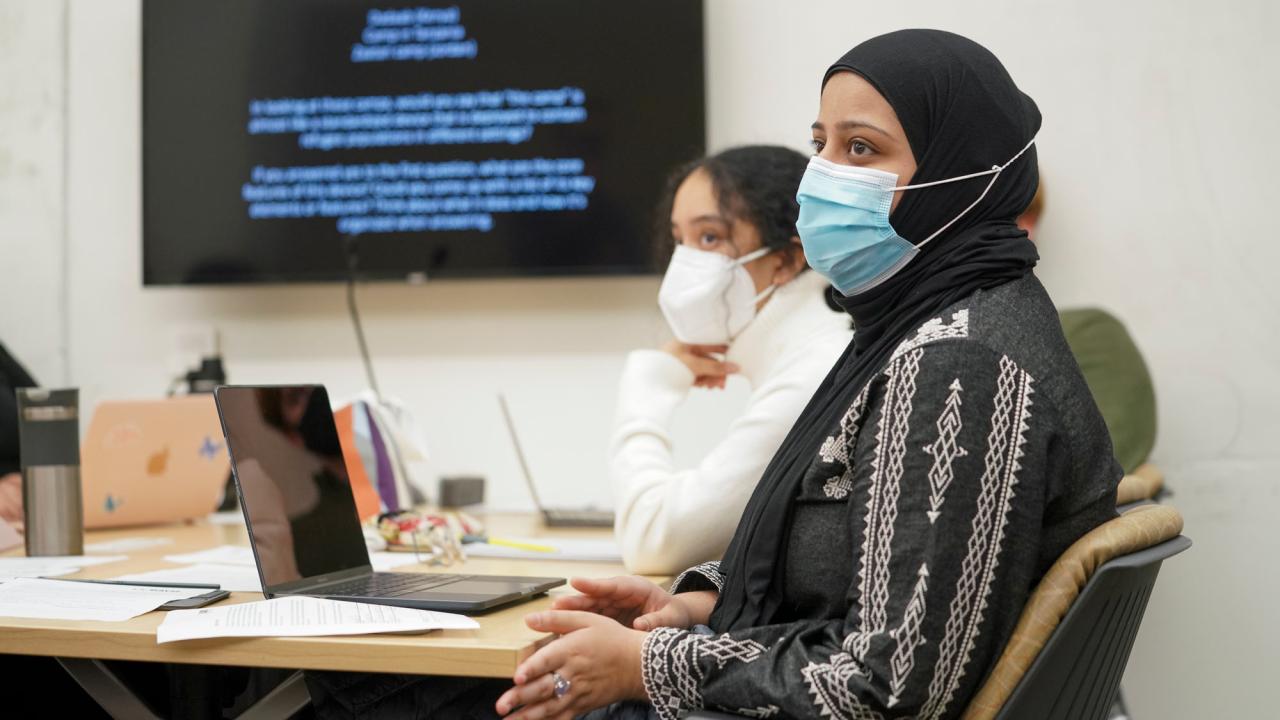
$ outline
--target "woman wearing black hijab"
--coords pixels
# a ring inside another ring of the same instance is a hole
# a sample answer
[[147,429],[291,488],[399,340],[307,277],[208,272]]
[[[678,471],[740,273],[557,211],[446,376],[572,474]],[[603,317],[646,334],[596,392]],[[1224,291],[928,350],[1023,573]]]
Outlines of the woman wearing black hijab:
[[312,687],[317,714],[455,717],[571,718],[600,707],[590,718],[675,718],[682,709],[711,706],[755,717],[953,718],[958,717],[1003,648],[1031,588],[1055,558],[1077,538],[1112,517],[1120,472],[1101,416],[1062,336],[1054,307],[1032,271],[1038,256],[1016,222],[1038,185],[1034,143],[1039,112],[988,51],[961,36],[914,29],[880,36],[855,47],[826,72],[814,135],[816,152],[799,187],[799,230],[807,262],[832,283],[858,331],[766,468],[722,561],[694,567],[675,580],[671,593],[637,577],[572,581],[582,595],[556,599],[553,610],[527,616],[532,630],[562,634],[517,667],[514,686],[493,703],[494,686],[488,681],[370,676]]
[[[566,717],[628,697],[653,703],[640,713],[666,718],[690,707],[716,707],[756,717],[957,717],[995,662],[1034,583],[1071,542],[1115,515],[1115,489],[1120,476],[1104,423],[1064,340],[1052,303],[1033,272],[1037,252],[1014,222],[1036,192],[1038,111],[988,50],[952,33],[914,30],[871,38],[837,61],[825,75],[810,167],[800,185],[800,235],[808,262],[831,281],[858,332],[766,469],[722,561],[685,571],[667,594],[635,577],[574,583],[585,594],[556,601],[557,610],[529,616],[530,628],[565,634],[518,667],[515,687],[498,701],[499,713],[525,706],[511,717]],[[638,711],[614,704],[605,715]]]
[[1121,475],[1102,419],[1061,332],[1054,306],[1033,273],[1036,251],[1014,222],[1036,191],[1038,110],[991,53],[966,38],[938,31],[908,30],[877,37],[854,48],[826,72],[814,135],[816,153],[800,186],[800,234],[809,263],[831,281],[857,329],[854,342],[836,364],[765,471],[722,562],[695,567],[676,580],[670,596],[635,578],[575,583],[585,595],[557,600],[559,610],[529,616],[531,628],[566,634],[523,663],[496,709],[516,717],[569,717],[616,700],[634,698],[652,703],[644,712],[665,719],[694,706],[719,708],[756,717],[957,718],[998,657],[1033,586],[1051,563],[1078,537],[1114,516],[1115,489]]

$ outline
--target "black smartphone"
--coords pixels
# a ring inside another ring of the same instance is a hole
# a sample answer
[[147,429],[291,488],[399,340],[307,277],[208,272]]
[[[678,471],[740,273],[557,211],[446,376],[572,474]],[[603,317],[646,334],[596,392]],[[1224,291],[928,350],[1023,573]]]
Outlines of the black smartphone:
[[161,610],[193,609],[205,606],[229,597],[230,591],[219,589],[203,594],[188,598],[173,600],[157,608]]

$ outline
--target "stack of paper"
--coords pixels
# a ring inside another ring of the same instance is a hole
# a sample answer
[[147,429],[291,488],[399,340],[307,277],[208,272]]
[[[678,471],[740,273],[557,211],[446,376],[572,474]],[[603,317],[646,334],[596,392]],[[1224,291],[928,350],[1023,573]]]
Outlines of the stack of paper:
[[169,611],[157,631],[157,643],[206,638],[229,637],[284,637],[358,635],[363,634],[424,632],[437,629],[474,629],[480,627],[475,620],[461,615],[380,605],[328,600],[313,597],[291,596],[256,602],[192,610]]
[[0,616],[43,619],[123,621],[151,611],[170,601],[192,597],[208,592],[201,589],[143,587],[25,578],[19,578],[0,584]]

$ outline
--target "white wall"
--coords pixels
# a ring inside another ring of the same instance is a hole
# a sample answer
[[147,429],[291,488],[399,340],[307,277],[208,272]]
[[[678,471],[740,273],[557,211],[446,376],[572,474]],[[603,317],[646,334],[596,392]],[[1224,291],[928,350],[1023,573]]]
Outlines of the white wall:
[[[445,282],[421,287],[375,284],[359,290],[366,333],[383,393],[400,399],[417,414],[433,457],[427,473],[478,472],[488,477],[491,507],[531,508],[496,402],[497,391],[506,391],[531,465],[548,503],[609,505],[605,455],[616,377],[626,350],[659,342],[665,328],[654,304],[658,280],[652,278]],[[72,369],[86,403],[105,397],[157,395],[183,366],[175,360],[175,336],[192,326],[217,326],[231,381],[245,383],[320,381],[338,398],[366,387],[341,285],[217,289],[141,288],[140,272],[139,3],[135,2],[73,2],[70,29],[70,192]]]
[[991,48],[1040,107],[1046,119],[1037,144],[1048,204],[1038,237],[1043,258],[1038,271],[1060,305],[1101,305],[1126,320],[1149,361],[1158,389],[1160,432],[1154,458],[1165,470],[1195,547],[1164,567],[1124,681],[1134,718],[1275,717],[1267,690],[1280,658],[1280,627],[1272,605],[1280,590],[1280,527],[1273,515],[1280,488],[1280,322],[1280,254],[1273,225],[1280,143],[1274,128],[1279,113],[1280,5],[1262,0],[1217,3],[988,0],[977,2],[854,3],[838,0],[787,2],[727,0],[710,4],[711,124],[714,145],[754,141],[804,142],[815,109],[822,70],[859,39],[902,27],[938,27],[970,36]]
[[[1280,532],[1271,515],[1278,495],[1280,370],[1280,288],[1274,280],[1280,259],[1271,228],[1280,143],[1272,129],[1280,107],[1277,9],[1264,0],[1217,3],[988,0],[984,3],[708,0],[709,141],[713,147],[763,141],[805,146],[824,67],[861,38],[899,27],[931,25],[967,34],[994,49],[1046,115],[1038,147],[1049,196],[1041,238],[1041,276],[1062,305],[1101,304],[1125,318],[1146,353],[1158,384],[1161,430],[1155,459],[1165,467],[1196,547],[1164,569],[1126,679],[1134,715],[1140,719],[1270,715],[1264,700],[1280,637],[1270,604],[1280,593],[1275,566]],[[418,414],[433,451],[432,471],[478,471],[487,475],[496,505],[527,506],[492,395],[508,391],[536,473],[554,501],[608,501],[603,457],[614,379],[626,349],[659,341],[665,334],[653,304],[655,279],[446,283],[420,288],[376,286],[362,290],[367,332],[384,390],[403,398]],[[344,395],[364,385],[339,287],[192,290],[140,288],[138,2],[81,1],[70,3],[69,67],[70,379],[84,388],[86,403],[104,397],[155,395],[168,383],[176,328],[209,323],[220,329],[231,376],[237,382],[315,380]],[[0,290],[4,340],[55,359],[57,313],[14,311],[24,282],[47,294],[57,261],[56,214],[31,221],[32,205],[57,202],[57,181],[27,182],[5,173],[4,153],[20,146],[44,178],[57,177],[61,146],[54,140],[42,148],[8,137],[8,126],[27,111],[25,102],[0,111],[0,224],[32,228],[35,261],[47,273]],[[28,77],[55,57],[56,23],[42,11],[32,32],[53,32],[41,42],[0,24],[0,87],[31,97],[48,84]],[[680,450],[692,457],[742,397],[741,388],[722,397],[703,396],[680,417],[681,429],[697,438]],[[3,234],[5,266],[32,247]],[[15,8],[35,5],[3,0],[0,18],[36,22]],[[31,361],[56,376],[56,361]]]
[[[1136,711],[1143,717],[1264,717],[1276,712],[1264,689],[1280,655],[1280,628],[1270,600],[1280,589],[1274,558],[1280,555],[1280,531],[1271,512],[1280,496],[1280,423],[1275,412],[1280,403],[1280,289],[1275,268],[1280,256],[1269,221],[1279,183],[1273,173],[1280,156],[1273,120],[1280,111],[1280,85],[1259,79],[1280,62],[1276,41],[1280,17],[1273,2],[1171,5],[1162,12],[1114,2],[1120,24],[1136,34],[1130,42],[1079,57],[1072,70],[1051,79],[1050,87],[1071,88],[1098,101],[1095,111],[1073,106],[1070,97],[1054,97],[1057,153],[1047,162],[1052,184],[1044,238],[1044,277],[1062,302],[1102,304],[1119,310],[1148,354],[1157,385],[1161,427],[1155,457],[1164,466],[1196,547],[1165,567],[1128,674]],[[1065,68],[1072,51],[1060,45],[1053,58]],[[1112,130],[1118,117],[1126,127]]]
[[65,201],[64,197],[66,2],[33,3],[20,0],[0,0],[0,265],[4,278],[0,292],[0,338],[36,376],[57,384],[67,379],[66,309],[63,276],[65,253]]

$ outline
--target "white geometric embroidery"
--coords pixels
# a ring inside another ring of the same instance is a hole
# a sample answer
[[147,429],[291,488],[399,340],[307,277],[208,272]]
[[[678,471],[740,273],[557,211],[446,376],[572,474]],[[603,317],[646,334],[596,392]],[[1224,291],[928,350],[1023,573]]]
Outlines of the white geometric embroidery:
[[824,463],[838,465],[841,469],[840,474],[829,478],[824,485],[823,490],[825,495],[830,498],[841,500],[847,497],[853,486],[853,472],[849,449],[855,444],[859,431],[861,416],[865,409],[871,384],[869,382],[856,397],[840,421],[840,429],[838,433],[827,438],[819,450],[819,457]]
[[938,517],[945,498],[945,493],[954,478],[953,460],[968,455],[967,450],[957,444],[957,439],[962,427],[962,417],[960,411],[962,387],[957,377],[950,386],[950,391],[944,408],[937,421],[938,439],[933,444],[924,446],[924,452],[934,457],[934,462],[928,475],[930,486],[930,509],[927,513],[930,524],[934,523]]
[[829,478],[824,484],[823,491],[826,496],[833,499],[841,500],[848,496],[851,491],[853,486],[851,474],[847,471],[840,475]]
[[777,717],[781,711],[778,706],[770,704],[770,705],[751,708],[739,708],[733,711],[736,714],[752,718],[768,718]]
[[817,663],[811,662],[802,669],[802,673],[807,683],[820,717],[843,718],[851,718],[857,720],[883,720],[883,715],[865,706],[849,687],[848,682],[852,677],[865,675],[863,670],[847,652],[840,652],[831,656],[830,661],[826,663]]
[[718,592],[723,590],[724,576],[719,567],[720,561],[708,561],[692,567],[680,573],[670,587],[673,593],[678,592],[686,579],[695,575],[704,579],[716,586]]
[[853,655],[863,661],[869,646],[870,638],[876,633],[883,632],[886,626],[890,578],[891,550],[911,412],[920,360],[925,350],[917,349],[891,362],[885,372],[888,378],[873,455],[859,573],[860,627],[851,644]]
[[969,314],[967,309],[961,309],[952,314],[952,322],[945,325],[940,317],[932,319],[917,329],[916,336],[902,342],[895,350],[890,361],[908,352],[929,343],[944,339],[967,338],[969,334]]
[[954,698],[975,645],[993,583],[1007,523],[1029,424],[1033,379],[1006,356],[1002,355],[983,475],[971,532],[945,629],[929,690],[929,698],[921,709],[920,718],[941,717]]
[[765,652],[767,648],[759,642],[750,639],[742,640],[734,640],[729,634],[714,636],[696,636],[699,641],[695,648],[700,659],[711,659],[715,661],[718,669],[722,669],[731,659],[746,663],[756,659]]
[[699,681],[700,673],[693,659],[693,653],[686,648],[694,636],[687,632],[673,628],[659,628],[650,632],[642,646],[642,681],[656,713],[661,720],[676,720],[681,709],[702,707]]
[[847,449],[842,440],[842,435],[834,435],[826,438],[819,450],[819,455],[823,462],[830,464],[839,464],[843,465],[847,464]]
[[914,665],[916,648],[926,642],[921,633],[921,627],[925,612],[925,594],[927,587],[928,570],[926,565],[922,564],[918,572],[918,579],[904,614],[902,624],[890,633],[891,637],[897,641],[897,647],[891,658],[891,671],[890,694],[886,705],[891,708],[897,704],[905,686],[908,677]]
[[[858,436],[863,412],[865,411],[869,395],[870,385],[868,382],[855,398],[849,409],[840,421],[841,432],[845,440],[842,446],[847,449]],[[845,457],[846,463],[849,458]]]
[[[842,642],[841,649],[852,656],[856,656],[861,649],[869,645],[872,639],[873,633],[866,633],[855,630],[845,637]],[[861,669],[856,669],[853,674],[861,674]]]
[[642,680],[654,708],[661,720],[675,720],[680,710],[704,707],[700,689],[704,676],[699,660],[715,661],[717,669],[723,669],[730,661],[751,662],[763,655],[767,648],[755,640],[736,640],[726,634],[714,636],[698,635],[673,628],[659,628],[649,633],[642,647]]

